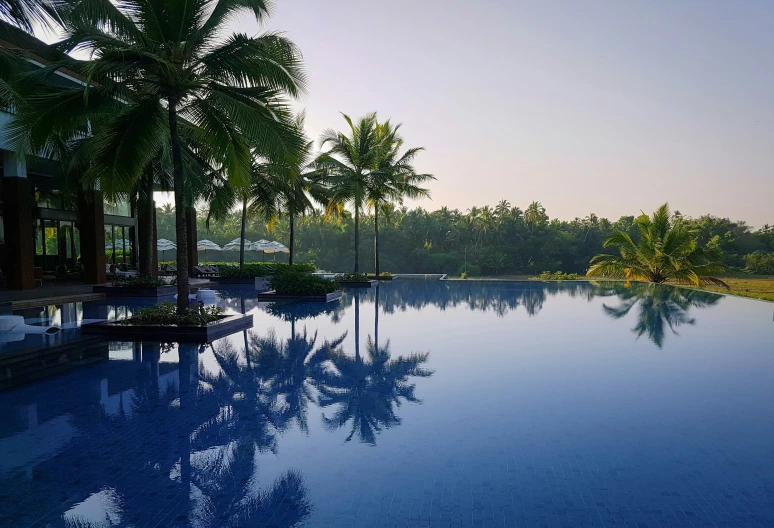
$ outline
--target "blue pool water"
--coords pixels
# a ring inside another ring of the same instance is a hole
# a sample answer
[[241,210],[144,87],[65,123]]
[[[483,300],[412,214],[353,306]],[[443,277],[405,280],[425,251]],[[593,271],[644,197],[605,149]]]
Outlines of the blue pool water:
[[[570,284],[395,281],[374,290],[347,290],[341,302],[327,305],[263,305],[247,291],[223,291],[219,303],[229,311],[253,313],[255,327],[205,347],[151,343],[105,343],[105,361],[0,394],[0,527],[157,527],[420,526],[635,527],[774,526],[774,304],[665,287]],[[96,308],[85,303],[75,312],[87,314]]]

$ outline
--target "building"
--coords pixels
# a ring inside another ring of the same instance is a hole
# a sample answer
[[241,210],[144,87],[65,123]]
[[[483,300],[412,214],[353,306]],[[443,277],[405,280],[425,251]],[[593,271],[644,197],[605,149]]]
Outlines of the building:
[[[12,117],[12,109],[0,109],[0,155],[3,159],[0,178],[0,288],[19,289],[32,289],[46,281],[80,281],[90,284],[104,283],[109,265],[135,267],[136,261],[137,219],[129,203],[114,205],[105,204],[99,192],[64,190],[59,164],[54,160],[17,154],[5,131],[5,126]],[[8,53],[11,49],[20,50],[28,63],[34,67],[42,67],[55,60],[59,52],[50,46],[7,24],[0,22],[0,53]],[[53,81],[67,84],[84,83],[74,74],[58,70]]]

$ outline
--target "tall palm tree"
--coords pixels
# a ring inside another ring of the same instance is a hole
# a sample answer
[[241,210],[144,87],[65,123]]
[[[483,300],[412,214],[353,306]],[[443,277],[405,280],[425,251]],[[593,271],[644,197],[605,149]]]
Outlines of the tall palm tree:
[[727,284],[713,275],[727,271],[726,267],[720,262],[722,255],[718,247],[710,245],[703,247],[698,246],[697,233],[693,230],[688,228],[682,220],[671,215],[668,204],[664,204],[650,217],[644,213],[635,220],[640,236],[637,243],[625,232],[619,231],[604,242],[604,247],[617,247],[620,255],[601,254],[594,257],[586,276],[593,277],[612,278],[659,283],[671,282],[696,286],[719,286],[728,288]]
[[297,216],[303,216],[314,209],[315,204],[326,204],[329,198],[328,191],[323,178],[324,171],[318,168],[313,158],[313,142],[308,140],[304,134],[305,115],[301,112],[297,117],[294,124],[298,134],[304,141],[299,151],[289,153],[285,158],[265,163],[260,166],[260,170],[268,176],[277,191],[277,196],[280,212],[288,216],[289,224],[289,263],[293,265],[295,248],[295,220]]
[[393,202],[403,203],[404,197],[413,199],[430,196],[429,190],[419,186],[423,183],[436,178],[429,174],[417,174],[412,164],[417,154],[425,149],[421,147],[411,148],[400,154],[405,140],[399,134],[400,124],[392,125],[389,120],[377,125],[377,132],[379,148],[375,168],[371,173],[367,186],[367,202],[374,212],[374,245],[375,275],[380,275],[379,244],[379,212]]
[[321,140],[321,149],[327,149],[317,158],[318,167],[326,171],[326,180],[330,190],[328,213],[332,213],[338,208],[351,204],[354,210],[354,272],[359,273],[359,235],[360,213],[367,200],[369,183],[371,172],[375,169],[379,155],[379,142],[381,138],[377,130],[377,113],[369,113],[355,122],[346,114],[342,114],[349,127],[348,135],[331,129],[324,131]]
[[[84,62],[67,59],[40,71],[49,75],[51,69],[66,67],[89,79],[85,87],[59,88],[36,101],[37,111],[16,122],[27,133],[29,151],[42,150],[51,131],[67,131],[72,136],[91,130],[95,144],[90,172],[106,174],[118,185],[129,188],[162,145],[170,146],[176,219],[178,312],[188,311],[188,255],[184,187],[187,165],[197,159],[224,170],[237,186],[248,184],[255,155],[280,156],[298,144],[286,97],[299,95],[304,85],[300,54],[292,42],[272,32],[253,37],[238,33],[222,38],[227,22],[242,11],[250,11],[260,22],[269,14],[266,0],[126,0],[114,5],[110,0],[82,0],[69,12],[64,24],[65,39],[58,46],[65,51],[89,50],[91,59]],[[90,129],[90,114],[99,114],[103,119],[100,129]],[[197,150],[186,149],[182,137],[196,138]]]
[[534,229],[537,224],[544,222],[547,218],[546,211],[543,205],[539,202],[533,201],[528,207],[524,213],[524,218],[525,222],[529,223],[531,227],[531,235],[534,234]]

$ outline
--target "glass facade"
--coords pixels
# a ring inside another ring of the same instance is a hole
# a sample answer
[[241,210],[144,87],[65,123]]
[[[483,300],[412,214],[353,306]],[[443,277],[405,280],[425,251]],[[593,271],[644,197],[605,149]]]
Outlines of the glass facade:
[[106,259],[107,263],[121,267],[133,267],[136,261],[135,256],[135,231],[134,227],[128,226],[105,224],[105,237]]

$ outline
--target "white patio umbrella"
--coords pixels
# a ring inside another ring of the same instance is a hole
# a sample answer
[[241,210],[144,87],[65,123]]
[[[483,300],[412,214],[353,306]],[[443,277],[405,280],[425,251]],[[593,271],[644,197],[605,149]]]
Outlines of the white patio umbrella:
[[207,251],[218,251],[222,250],[222,248],[210,240],[205,239],[203,240],[197,241],[197,251],[205,251],[205,261],[207,257]]
[[162,261],[166,261],[165,252],[169,250],[175,250],[177,247],[175,243],[167,239],[159,239],[157,242],[157,250],[162,252]]
[[[242,239],[236,238],[222,247],[223,251],[230,251],[239,252]],[[245,251],[250,251],[252,247],[253,243],[246,239],[244,241]]]
[[255,242],[251,245],[251,249],[255,251],[262,251],[262,262],[264,258],[263,253],[277,251],[272,244],[273,243],[263,239]]
[[105,249],[110,250],[116,249],[117,250],[129,249],[131,246],[130,240],[124,239],[122,240],[116,240],[114,244],[106,244]]
[[271,249],[266,251],[269,253],[275,253],[274,258],[276,262],[276,253],[289,253],[290,251],[286,246],[281,243],[277,241],[272,241],[274,242],[270,242]]

